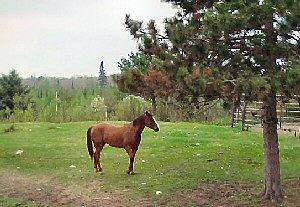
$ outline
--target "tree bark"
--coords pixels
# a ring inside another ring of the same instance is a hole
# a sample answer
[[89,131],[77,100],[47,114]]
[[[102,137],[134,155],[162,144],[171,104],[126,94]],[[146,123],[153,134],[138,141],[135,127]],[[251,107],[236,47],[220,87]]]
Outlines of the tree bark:
[[281,183],[280,176],[280,169],[278,139],[277,127],[278,119],[277,121],[276,102],[276,91],[272,88],[271,91],[266,97],[263,104],[263,130],[264,144],[265,166],[265,175],[264,186],[263,199],[279,201],[282,197]]
[[265,96],[263,100],[263,130],[264,144],[265,166],[265,173],[264,186],[263,199],[278,201],[282,198],[282,194],[280,174],[279,149],[277,127],[278,122],[276,108],[276,87],[274,83],[274,76],[277,72],[276,65],[276,58],[272,49],[277,42],[277,37],[274,31],[273,16],[274,16],[273,12],[269,12],[265,20],[265,27],[264,32],[266,36],[266,46],[267,46],[263,52],[264,57],[266,57],[266,60],[264,68],[266,69],[266,79],[269,80],[270,87],[270,91],[266,92]]
[[156,114],[157,107],[157,103],[156,98],[154,95],[151,99],[152,107],[152,113],[155,114]]
[[244,130],[245,132],[245,127],[246,113],[247,106],[248,102],[246,98],[244,100],[244,105],[242,113],[242,117],[241,121],[242,127],[241,126],[243,132]]

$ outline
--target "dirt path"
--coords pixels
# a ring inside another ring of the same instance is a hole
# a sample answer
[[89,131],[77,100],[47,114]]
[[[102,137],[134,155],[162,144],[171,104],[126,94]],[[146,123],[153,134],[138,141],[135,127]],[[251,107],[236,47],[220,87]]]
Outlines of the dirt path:
[[[279,136],[280,135],[289,136],[293,137],[300,138],[300,127],[298,126],[292,126],[294,127],[290,127],[290,129],[283,129],[285,128],[279,129],[277,131]],[[263,128],[262,127],[258,127],[254,126],[254,127],[249,128],[250,131],[262,133],[263,132]],[[296,132],[296,137],[295,135]]]
[[190,206],[213,207],[251,207],[255,206],[264,207],[280,207],[278,206],[299,207],[300,205],[300,178],[297,178],[286,181],[283,185],[284,193],[284,197],[279,205],[269,201],[261,201],[259,193],[263,185],[258,186],[252,183],[240,181],[235,182],[231,181],[225,182],[213,182],[203,183],[196,189],[191,189],[183,191],[177,192],[171,197],[167,198],[164,202],[161,202],[159,206]]
[[[198,188],[179,191],[173,194],[156,199],[146,195],[137,201],[130,202],[126,194],[129,192],[104,192],[99,189],[99,183],[94,183],[94,186],[87,188],[77,185],[62,185],[54,182],[46,178],[42,179],[36,179],[16,172],[12,173],[5,171],[0,171],[0,198],[17,198],[34,203],[38,206],[100,206],[104,207],[136,206],[142,207],[159,206],[196,206],[211,207],[215,206],[222,207],[236,207],[240,206],[247,207],[254,206],[269,207],[286,206],[293,207],[300,206],[300,178],[296,178],[283,182],[284,196],[283,203],[279,205],[270,202],[260,201],[258,193],[262,186],[257,186],[256,184],[238,181],[218,182],[210,182],[202,183]],[[15,206],[25,206],[21,204]]]
[[25,201],[29,201],[38,205],[39,206],[118,206],[124,206],[124,192],[104,192],[99,190],[99,187],[93,186],[89,188],[86,188],[82,186],[74,185],[62,185],[54,182],[46,178],[42,179],[35,179],[31,177],[15,172],[11,173],[5,171],[1,171],[0,174],[0,198],[19,198]]

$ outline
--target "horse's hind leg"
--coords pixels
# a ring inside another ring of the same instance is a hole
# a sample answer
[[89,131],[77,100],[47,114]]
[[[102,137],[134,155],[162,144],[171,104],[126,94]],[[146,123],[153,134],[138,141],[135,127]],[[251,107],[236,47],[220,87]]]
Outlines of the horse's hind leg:
[[104,146],[105,145],[100,144],[95,146],[96,147],[96,151],[94,155],[94,167],[96,172],[102,172],[102,169],[100,161],[100,155],[102,150]]

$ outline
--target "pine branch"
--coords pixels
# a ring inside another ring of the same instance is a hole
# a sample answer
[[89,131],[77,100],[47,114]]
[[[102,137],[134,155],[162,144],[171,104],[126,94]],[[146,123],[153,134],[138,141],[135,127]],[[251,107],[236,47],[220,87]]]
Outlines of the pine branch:
[[[224,80],[220,82],[223,83],[230,83],[235,86],[236,86],[236,80],[234,79],[229,80],[231,79],[227,80]],[[208,85],[213,85],[216,83],[214,82],[207,82]]]

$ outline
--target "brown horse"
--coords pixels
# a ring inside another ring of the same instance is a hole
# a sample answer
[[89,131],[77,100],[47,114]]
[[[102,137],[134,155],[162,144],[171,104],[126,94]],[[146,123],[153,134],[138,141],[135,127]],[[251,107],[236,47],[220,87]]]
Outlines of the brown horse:
[[[89,154],[92,160],[94,157],[94,167],[97,172],[102,172],[102,168],[100,162],[100,154],[105,144],[107,144],[113,147],[124,148],[130,157],[130,161],[127,173],[130,174],[134,174],[133,166],[135,155],[138,149],[141,139],[141,135],[145,127],[146,126],[152,129],[156,132],[159,131],[159,127],[154,117],[147,111],[144,114],[137,118],[132,122],[121,127],[116,126],[108,124],[98,124],[91,127],[87,130],[87,146]],[[93,143],[96,150],[94,154]]]

